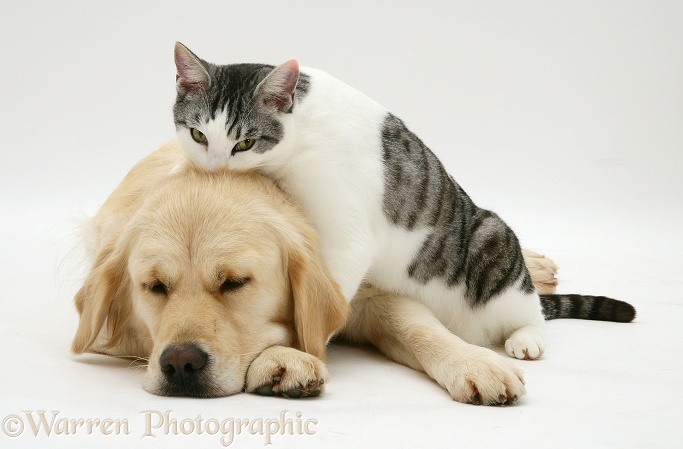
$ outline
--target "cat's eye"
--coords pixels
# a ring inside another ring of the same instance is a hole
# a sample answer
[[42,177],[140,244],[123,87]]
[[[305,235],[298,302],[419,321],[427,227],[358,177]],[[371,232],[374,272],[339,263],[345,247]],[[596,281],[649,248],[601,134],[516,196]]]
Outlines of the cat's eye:
[[202,132],[195,128],[190,128],[192,138],[198,143],[202,144],[206,144],[207,143],[207,139],[206,137]]
[[232,152],[233,154],[237,152],[247,151],[253,147],[256,141],[256,139],[244,139],[236,144]]

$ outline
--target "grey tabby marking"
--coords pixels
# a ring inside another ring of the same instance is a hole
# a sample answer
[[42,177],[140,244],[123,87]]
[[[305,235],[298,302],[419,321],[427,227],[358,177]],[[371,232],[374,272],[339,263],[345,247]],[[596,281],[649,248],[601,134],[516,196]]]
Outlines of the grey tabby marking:
[[519,242],[510,228],[494,213],[477,207],[465,192],[452,178],[429,148],[395,116],[388,114],[384,122],[381,132],[385,170],[385,191],[383,201],[384,213],[391,222],[408,230],[428,227],[430,231],[421,248],[409,266],[408,273],[410,277],[424,284],[435,278],[440,278],[450,287],[465,282],[466,296],[471,305],[485,303],[508,288],[518,283],[520,291],[533,294],[534,288],[523,259]]
[[[210,76],[210,84],[201,90],[189,90],[183,93],[178,93],[173,110],[175,125],[196,128],[206,121],[215,119],[217,114],[227,110],[226,135],[237,141],[247,138],[260,140],[260,145],[252,151],[262,153],[273,148],[282,140],[284,133],[282,125],[275,114],[271,114],[256,105],[254,95],[255,90],[259,83],[275,68],[271,65],[261,64],[249,64],[215,65],[197,58]],[[294,99],[300,102],[307,94],[310,86],[309,75],[300,74]]]
[[569,294],[567,295],[540,295],[544,316],[546,320],[562,318],[571,318],[591,320],[626,322],[630,322],[635,318],[636,312],[634,307],[626,302],[602,296],[596,296]]

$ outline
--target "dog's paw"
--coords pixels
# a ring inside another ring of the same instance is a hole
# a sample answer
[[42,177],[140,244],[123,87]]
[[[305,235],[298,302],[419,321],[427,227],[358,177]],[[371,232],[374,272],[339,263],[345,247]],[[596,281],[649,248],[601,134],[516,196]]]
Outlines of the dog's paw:
[[253,361],[248,370],[246,380],[246,392],[269,396],[278,396],[288,398],[301,398],[317,396],[322,393],[328,374],[324,363],[316,357],[292,348],[280,346],[274,346],[265,350]]
[[523,249],[522,251],[525,263],[529,271],[533,283],[536,289],[539,294],[551,294],[555,292],[558,283],[557,276],[558,267],[553,260],[545,256],[529,250]]
[[545,349],[545,341],[542,332],[531,326],[527,326],[516,331],[506,340],[505,345],[506,353],[510,356],[518,359],[533,360],[541,357]]
[[521,371],[492,351],[484,348],[473,348],[459,358],[446,362],[447,367],[446,378],[442,380],[436,379],[439,383],[447,389],[453,399],[459,402],[481,405],[511,405],[524,395],[526,391]]

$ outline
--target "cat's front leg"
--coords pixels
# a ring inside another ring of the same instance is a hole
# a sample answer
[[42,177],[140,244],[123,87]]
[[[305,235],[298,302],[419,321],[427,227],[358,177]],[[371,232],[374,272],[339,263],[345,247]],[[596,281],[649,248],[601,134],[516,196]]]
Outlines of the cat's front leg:
[[517,359],[534,360],[541,357],[545,350],[545,343],[543,327],[538,325],[529,324],[516,330],[505,342],[505,349],[508,355]]
[[349,301],[353,298],[367,274],[373,261],[375,251],[373,242],[368,239],[364,241],[359,239],[345,238],[338,237],[335,239],[323,236],[322,256],[334,280],[340,287],[345,298]]
[[351,303],[352,310],[346,326],[341,333],[341,337],[360,342],[370,342],[391,359],[426,373],[449,392],[454,400],[466,403],[489,405],[507,405],[516,402],[525,392],[524,381],[520,370],[491,350],[466,343],[443,326],[428,308],[410,298],[385,293],[366,287],[361,290]]
[[[468,321],[475,323],[480,334],[478,338],[471,339],[462,334],[464,338],[484,345],[504,343],[506,352],[509,356],[519,359],[533,360],[541,357],[545,351],[544,318],[538,293],[524,293],[513,287],[508,289],[487,303],[485,307],[478,308],[475,313]],[[486,341],[484,336],[489,336],[490,340]],[[490,337],[498,334],[498,338]]]

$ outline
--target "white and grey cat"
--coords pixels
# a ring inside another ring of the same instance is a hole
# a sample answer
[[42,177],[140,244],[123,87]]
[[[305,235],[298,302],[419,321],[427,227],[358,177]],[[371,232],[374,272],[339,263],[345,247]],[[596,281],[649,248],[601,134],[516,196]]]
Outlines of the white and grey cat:
[[545,349],[543,329],[545,319],[568,317],[630,321],[634,314],[621,302],[607,298],[572,295],[538,295],[533,287],[516,235],[495,213],[479,208],[445,170],[435,155],[400,120],[370,98],[320,70],[300,67],[294,59],[277,67],[260,64],[215,65],[202,60],[178,42],[175,48],[177,98],[174,108],[174,120],[182,147],[192,161],[209,170],[258,170],[274,180],[300,203],[320,236],[324,260],[349,302],[364,281],[386,291],[411,297],[426,305],[446,328],[467,342],[482,346],[504,343],[506,352],[514,358],[539,358]]

